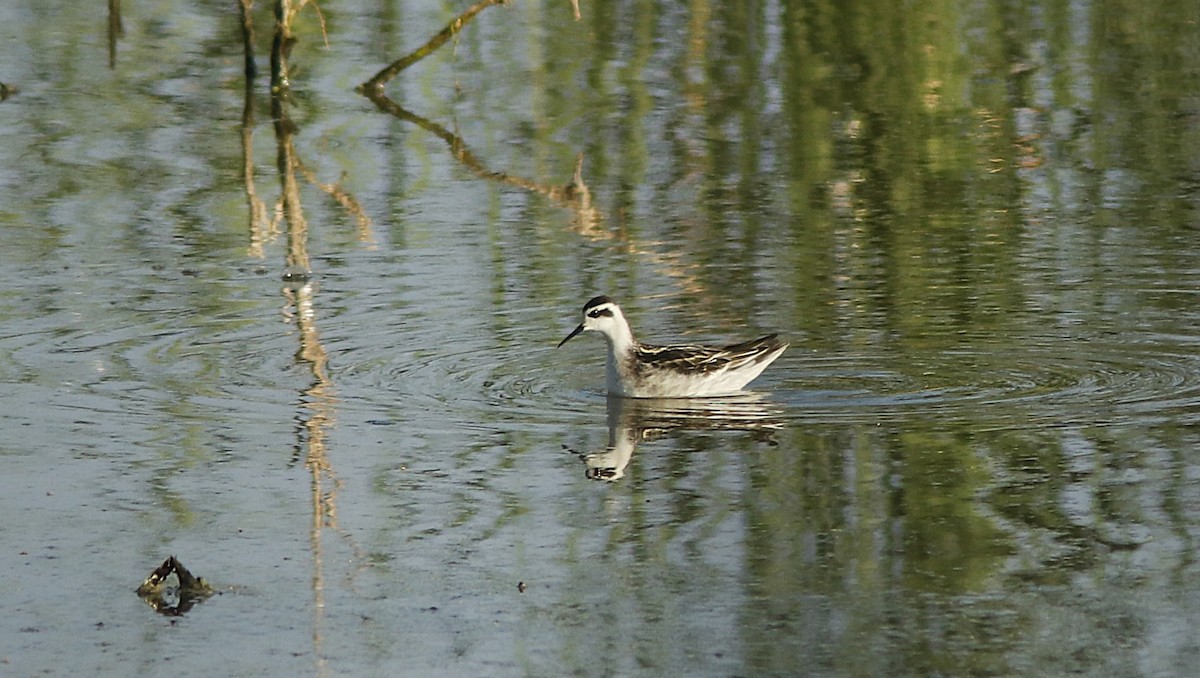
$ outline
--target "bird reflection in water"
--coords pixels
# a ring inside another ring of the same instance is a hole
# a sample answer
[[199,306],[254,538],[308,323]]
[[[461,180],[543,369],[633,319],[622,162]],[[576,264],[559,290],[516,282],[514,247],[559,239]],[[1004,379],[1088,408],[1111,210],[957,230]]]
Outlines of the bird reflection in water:
[[772,442],[769,435],[782,427],[778,410],[761,396],[753,392],[723,398],[685,399],[629,398],[609,395],[607,403],[608,444],[604,451],[579,455],[586,466],[585,476],[591,480],[614,481],[622,478],[639,442],[666,435],[674,431],[728,430],[747,431],[764,434],[766,440]]

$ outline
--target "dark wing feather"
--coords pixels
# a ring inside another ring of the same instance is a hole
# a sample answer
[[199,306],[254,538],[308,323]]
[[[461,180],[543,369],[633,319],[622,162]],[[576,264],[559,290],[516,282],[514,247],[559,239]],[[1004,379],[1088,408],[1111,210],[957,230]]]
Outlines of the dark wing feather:
[[779,340],[777,334],[771,334],[761,338],[727,346],[723,350],[735,356],[748,356],[756,354],[766,354],[785,345]]
[[775,333],[761,338],[720,348],[695,345],[656,346],[648,345],[638,345],[637,350],[640,364],[647,364],[659,369],[671,369],[692,372],[698,371],[704,373],[720,370],[733,363],[756,362],[763,357],[784,346]]

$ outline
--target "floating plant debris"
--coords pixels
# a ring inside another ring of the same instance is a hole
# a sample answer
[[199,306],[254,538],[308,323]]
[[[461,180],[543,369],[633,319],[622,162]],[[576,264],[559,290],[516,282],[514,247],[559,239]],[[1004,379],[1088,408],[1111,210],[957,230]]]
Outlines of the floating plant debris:
[[184,614],[194,605],[212,595],[214,591],[203,578],[195,577],[172,555],[149,575],[137,589],[137,594],[158,612],[167,615],[176,616]]

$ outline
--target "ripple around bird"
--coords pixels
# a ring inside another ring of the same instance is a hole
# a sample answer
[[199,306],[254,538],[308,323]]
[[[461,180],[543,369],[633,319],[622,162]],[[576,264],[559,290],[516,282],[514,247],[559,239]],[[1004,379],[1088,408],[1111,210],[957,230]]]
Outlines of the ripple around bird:
[[[1119,424],[1144,418],[1194,421],[1200,417],[1200,358],[1176,338],[1141,336],[1122,341],[1069,342],[1054,338],[1030,341],[1017,352],[983,342],[918,356],[887,353],[809,352],[793,347],[750,387],[776,404],[782,421],[872,422],[926,416],[969,422],[988,429]],[[605,403],[602,346],[571,352],[502,341],[499,347],[441,345],[393,354],[373,353],[356,362],[350,354],[334,361],[341,378],[365,379],[367,389],[375,392],[364,405],[404,402],[409,406],[459,410],[464,420],[557,424],[583,416],[592,417]]]
[[924,356],[918,361],[879,354],[851,354],[792,358],[783,395],[790,416],[797,419],[872,420],[927,415],[964,421],[975,421],[987,428],[1050,428],[1061,425],[1110,425],[1148,418],[1194,421],[1200,418],[1200,357],[1168,342],[1087,343],[1084,347],[1053,340],[1025,345],[1018,354],[981,345]]
[[[808,350],[798,341],[750,387],[776,404],[780,422],[874,422],[931,416],[987,429],[1098,425],[1161,421],[1196,422],[1200,415],[1200,337],[1135,331],[1098,337],[1026,336],[1018,347],[978,335],[940,350]],[[73,393],[72,407],[136,415],[169,411],[181,416],[209,416],[224,410],[228,420],[287,420],[316,381],[310,358],[303,358],[297,321],[280,313],[279,303],[245,298],[215,314],[192,309],[150,308],[83,316],[79,309],[61,309],[27,320],[20,330],[0,338],[5,353],[0,372],[9,382],[23,382]],[[440,318],[408,317],[369,304],[347,314],[330,305],[348,301],[327,293],[313,325],[326,358],[329,385],[338,395],[337,408],[364,411],[369,419],[385,420],[434,411],[468,427],[514,428],[591,421],[605,408],[603,342],[594,341],[555,350],[561,332],[546,329],[560,313],[552,307],[524,307],[492,317],[489,327],[444,328]]]

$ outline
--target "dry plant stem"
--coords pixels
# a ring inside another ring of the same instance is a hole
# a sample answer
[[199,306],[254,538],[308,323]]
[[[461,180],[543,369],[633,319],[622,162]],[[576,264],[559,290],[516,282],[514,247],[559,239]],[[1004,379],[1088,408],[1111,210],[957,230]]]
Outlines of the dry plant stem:
[[[267,206],[257,193],[253,149],[253,133],[255,124],[254,107],[254,81],[248,78],[245,83],[243,112],[241,128],[241,138],[243,158],[243,174],[244,190],[247,201],[250,243],[248,255],[258,258],[264,258],[264,244],[278,233],[278,223],[270,218]],[[282,202],[277,211],[282,213]]]
[[590,190],[584,181],[582,172],[583,154],[578,154],[572,181],[566,184],[544,184],[503,172],[490,170],[472,153],[463,139],[441,125],[405,109],[384,95],[372,95],[368,92],[366,96],[382,111],[400,119],[410,122],[437,136],[447,143],[453,157],[467,169],[481,178],[502,183],[545,196],[575,213],[576,226],[585,234],[602,233],[601,214],[592,201]]
[[481,178],[502,183],[545,196],[574,213],[574,225],[578,233],[595,241],[611,241],[628,253],[646,258],[676,280],[685,291],[699,295],[706,293],[706,283],[698,276],[698,267],[695,263],[687,261],[676,252],[664,252],[661,244],[630,236],[622,230],[605,229],[602,212],[595,206],[590,190],[583,179],[583,154],[578,154],[571,183],[557,185],[543,184],[521,177],[488,169],[470,150],[464,140],[453,132],[439,124],[409,111],[382,94],[372,94],[369,89],[364,94],[382,111],[400,119],[412,123],[442,139],[448,145],[453,158],[467,169]]
[[294,126],[282,107],[277,108],[273,106],[276,115],[277,167],[280,174],[283,214],[287,230],[287,251],[286,260],[288,272],[307,275],[311,269],[307,249],[307,234],[308,226],[303,211],[299,183],[296,178],[296,171],[299,165],[294,144]]
[[253,53],[253,47],[254,33],[251,12],[254,0],[239,0],[240,16],[244,49],[244,70],[247,81],[252,80],[256,74],[256,65]]
[[490,6],[507,4],[509,0],[480,0],[453,20],[441,31],[432,38],[423,46],[394,62],[382,70],[360,87],[360,91],[370,96],[374,94],[382,93],[383,86],[400,72],[431,54],[457,34],[476,15]]
[[462,138],[439,124],[405,109],[384,95],[374,96],[367,94],[368,98],[383,111],[398,118],[412,123],[434,134],[447,143],[454,158],[465,167],[481,178],[498,181],[524,189],[556,197],[560,196],[567,190],[560,187],[547,187],[522,178],[488,169],[473,153]]
[[115,68],[116,64],[117,48],[118,39],[124,36],[124,33],[121,10],[121,4],[120,0],[109,0],[108,5],[108,47],[109,65],[110,69]]
[[275,8],[276,25],[271,58],[271,107],[276,136],[277,150],[277,167],[280,175],[283,218],[287,226],[288,246],[287,264],[289,272],[302,271],[305,275],[310,270],[306,248],[307,234],[307,224],[303,214],[298,183],[295,175],[299,162],[296,156],[293,138],[295,127],[287,112],[288,100],[288,55],[295,40],[292,35],[290,22],[295,13],[290,0],[277,0]]
[[341,206],[344,210],[355,218],[360,241],[369,244],[374,244],[374,239],[370,230],[372,221],[361,204],[352,194],[342,187],[341,182],[324,183],[320,182],[315,173],[301,161],[300,160],[297,168],[308,182],[329,196]]
[[273,93],[288,89],[290,85],[287,60],[295,40],[291,28],[291,20],[295,13],[290,0],[277,0],[275,7],[275,17],[276,21],[271,56],[271,88]]

